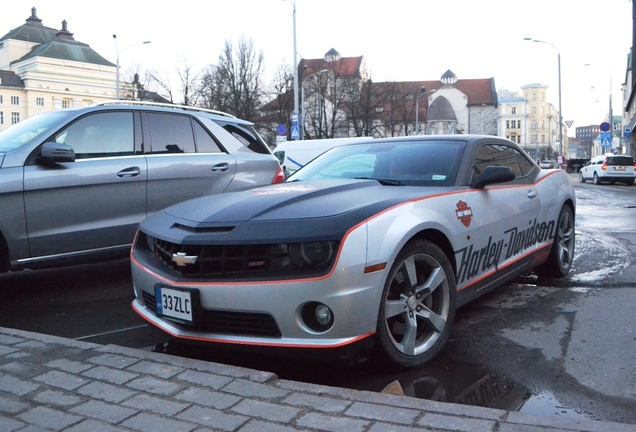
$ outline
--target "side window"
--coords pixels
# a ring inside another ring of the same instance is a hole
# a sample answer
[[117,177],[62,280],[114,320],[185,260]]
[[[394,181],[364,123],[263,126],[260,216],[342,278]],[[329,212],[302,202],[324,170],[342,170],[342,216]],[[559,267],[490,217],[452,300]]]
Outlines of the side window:
[[171,114],[155,113],[144,113],[143,117],[147,131],[150,136],[151,146],[151,153],[155,154],[164,153],[192,153],[196,152],[192,124],[191,120],[189,116]]
[[133,120],[132,112],[105,112],[88,115],[80,119],[54,137],[55,142],[68,145],[73,148],[78,159],[129,155],[134,154],[134,143]]
[[196,138],[197,151],[200,153],[217,153],[222,152],[218,145],[206,129],[197,122],[193,120],[195,138]]
[[[473,181],[487,166],[506,166],[510,167],[517,177],[524,177],[532,168],[532,164],[513,148],[505,145],[487,144],[489,145],[483,145],[478,149],[473,166]],[[524,171],[522,164],[526,167]]]
[[266,145],[261,141],[256,132],[251,126],[243,125],[239,125],[227,123],[223,123],[219,121],[215,121],[220,125],[235,138],[245,146],[256,153],[266,154],[270,153]]

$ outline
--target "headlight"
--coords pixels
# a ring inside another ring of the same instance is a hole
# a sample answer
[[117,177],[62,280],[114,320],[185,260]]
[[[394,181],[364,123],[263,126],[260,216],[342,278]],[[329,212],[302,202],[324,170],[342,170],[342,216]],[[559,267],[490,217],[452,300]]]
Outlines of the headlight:
[[154,238],[141,232],[138,234],[141,235],[145,238],[146,245],[149,251],[154,253],[155,249]]
[[333,258],[335,250],[335,242],[327,241],[319,241],[315,242],[294,243],[289,244],[289,256],[293,264],[298,268],[311,267],[318,267],[330,263]]

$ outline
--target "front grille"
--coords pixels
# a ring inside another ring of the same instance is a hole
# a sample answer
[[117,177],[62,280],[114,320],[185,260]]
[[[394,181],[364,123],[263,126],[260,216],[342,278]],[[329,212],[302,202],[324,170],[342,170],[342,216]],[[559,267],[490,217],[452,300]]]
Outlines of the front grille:
[[[205,332],[227,335],[259,337],[280,338],[281,333],[273,317],[270,314],[262,313],[240,312],[200,309],[194,327],[181,325],[173,322],[173,324],[184,329]],[[143,294],[143,300],[147,308],[156,314],[156,305],[155,296],[144,291]]]
[[[158,239],[152,239],[153,254],[177,274],[190,278],[220,281],[290,279],[316,277],[326,274],[334,264],[336,254],[335,251],[327,262],[304,266],[295,264],[290,256],[289,245],[284,243],[274,244],[228,245],[181,245]],[[338,242],[330,242],[334,251],[337,250]],[[179,263],[174,257],[178,255],[184,261]]]

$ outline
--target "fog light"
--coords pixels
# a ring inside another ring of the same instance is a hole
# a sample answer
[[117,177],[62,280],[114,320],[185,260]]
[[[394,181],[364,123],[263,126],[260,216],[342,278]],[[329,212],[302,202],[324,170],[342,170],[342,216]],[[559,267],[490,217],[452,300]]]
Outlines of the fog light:
[[331,320],[332,314],[331,316],[331,311],[326,305],[320,304],[316,307],[315,314],[315,316],[318,323],[323,326],[328,324]]
[[319,333],[325,332],[333,326],[334,320],[333,314],[330,308],[322,303],[314,302],[310,302],[303,305],[301,311],[302,322],[311,330]]

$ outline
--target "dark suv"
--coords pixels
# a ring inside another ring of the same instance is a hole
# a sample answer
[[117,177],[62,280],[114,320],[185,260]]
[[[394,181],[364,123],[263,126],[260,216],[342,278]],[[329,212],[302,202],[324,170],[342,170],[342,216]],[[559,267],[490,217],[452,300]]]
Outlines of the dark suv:
[[284,180],[280,164],[250,123],[221,112],[171,105],[125,102],[111,102],[75,109],[54,111],[34,116],[9,128],[0,135],[0,271],[53,266],[127,256],[139,222],[158,210],[186,199],[274,183]]

